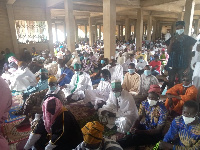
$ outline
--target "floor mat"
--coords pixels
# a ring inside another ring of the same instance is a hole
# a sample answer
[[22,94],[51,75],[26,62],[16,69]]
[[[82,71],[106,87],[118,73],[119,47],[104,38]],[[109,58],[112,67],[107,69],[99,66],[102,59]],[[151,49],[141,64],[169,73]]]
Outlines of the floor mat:
[[11,109],[9,111],[8,119],[4,121],[6,122],[4,123],[7,123],[21,119],[25,118],[25,115],[18,116],[13,113],[15,112],[21,108],[21,106],[13,106],[15,107],[11,107]]

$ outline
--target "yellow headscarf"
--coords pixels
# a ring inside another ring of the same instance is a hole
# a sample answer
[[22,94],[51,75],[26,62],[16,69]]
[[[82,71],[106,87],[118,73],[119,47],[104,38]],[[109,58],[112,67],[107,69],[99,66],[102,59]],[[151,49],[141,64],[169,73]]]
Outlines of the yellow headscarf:
[[55,76],[50,76],[48,80],[48,83],[53,82],[57,82],[57,80]]
[[92,121],[94,122],[89,122],[81,129],[84,137],[82,138],[84,138],[84,142],[88,144],[97,144],[101,142],[103,138],[103,136],[104,126],[102,125],[97,121]]

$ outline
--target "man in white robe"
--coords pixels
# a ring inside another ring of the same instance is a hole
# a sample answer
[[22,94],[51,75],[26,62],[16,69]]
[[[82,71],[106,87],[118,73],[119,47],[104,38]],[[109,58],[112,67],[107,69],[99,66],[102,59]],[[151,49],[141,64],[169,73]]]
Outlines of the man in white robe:
[[114,81],[111,83],[112,89],[112,90],[106,103],[103,107],[99,109],[98,113],[101,121],[106,121],[107,125],[107,127],[112,128],[116,125],[117,127],[117,131],[121,133],[127,133],[130,129],[132,124],[137,120],[138,116],[138,111],[132,96],[131,94],[124,90],[122,90],[121,83],[120,81]]
[[65,97],[67,97],[67,99],[75,100],[75,101],[79,100],[84,99],[85,96],[84,91],[87,90],[92,90],[93,88],[91,80],[90,75],[85,72],[81,72],[80,69],[81,71],[81,65],[79,64],[75,64],[74,67],[75,73],[72,77],[70,84],[65,85],[65,89],[64,87],[63,92],[65,93]]
[[123,68],[120,64],[116,64],[116,60],[113,58],[111,58],[110,62],[111,63],[102,68],[102,71],[104,69],[108,69],[110,71],[111,75],[111,81],[116,80],[120,80],[122,84],[123,80]]
[[91,102],[92,105],[94,105],[94,108],[97,109],[100,107],[102,107],[103,103],[104,105],[108,99],[111,89],[112,91],[111,87],[110,78],[111,80],[111,75],[109,71],[110,70],[105,69],[103,71],[102,69],[100,76],[101,74],[101,80],[97,88],[98,89],[91,90],[87,90],[85,91],[85,95],[84,102],[86,103]]
[[15,74],[10,81],[11,82],[10,87],[11,90],[20,91],[25,91],[28,87],[33,86],[33,87],[37,85],[37,81],[35,76],[28,68],[24,62],[23,62],[21,63],[20,63],[19,67],[15,73]]
[[137,65],[137,60],[135,59],[133,54],[130,54],[130,58],[122,65],[123,69],[124,72],[128,72],[128,67],[130,63],[135,63],[133,64]]

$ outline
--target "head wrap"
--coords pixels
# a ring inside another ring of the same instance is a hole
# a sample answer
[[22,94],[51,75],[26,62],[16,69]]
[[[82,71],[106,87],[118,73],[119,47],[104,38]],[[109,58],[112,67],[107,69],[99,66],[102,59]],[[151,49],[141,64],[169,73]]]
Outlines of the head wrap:
[[121,81],[117,80],[115,80],[111,82],[111,86],[114,90],[114,88],[119,89],[121,88]]
[[161,89],[159,85],[151,85],[149,90],[148,93],[154,92],[155,93],[159,95],[160,95]]
[[84,142],[88,144],[97,144],[101,142],[102,142],[103,136],[104,126],[102,125],[97,121],[92,121],[94,122],[89,122],[81,129],[83,134]]
[[15,62],[17,65],[19,61],[13,56],[12,56],[8,58],[8,62],[10,62],[8,63]]
[[41,70],[40,68],[40,73],[48,73],[48,70],[44,68],[42,68]]
[[185,22],[183,21],[177,21],[176,23],[176,27],[177,26],[181,25],[185,27]]
[[165,51],[165,49],[163,47],[161,51]]
[[[44,123],[46,131],[49,133],[50,133],[50,129],[56,118],[62,111],[63,106],[61,102],[58,98],[52,97],[48,97],[50,98],[47,98],[44,102],[42,106],[43,116]],[[47,106],[49,102],[49,101],[53,100],[54,99],[56,104],[55,109],[55,114],[53,115],[47,111]]]
[[76,70],[77,69],[81,69],[81,65],[77,63],[75,64],[74,65],[74,69]]
[[53,82],[57,82],[57,80],[55,76],[50,76],[48,80],[48,83]]

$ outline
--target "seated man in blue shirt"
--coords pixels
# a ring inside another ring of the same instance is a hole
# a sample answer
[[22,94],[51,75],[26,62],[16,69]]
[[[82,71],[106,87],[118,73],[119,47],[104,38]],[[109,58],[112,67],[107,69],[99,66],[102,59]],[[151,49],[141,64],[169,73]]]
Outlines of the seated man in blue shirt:
[[163,140],[164,141],[159,143],[159,147],[160,149],[169,150],[199,150],[200,148],[200,120],[198,116],[199,109],[198,105],[195,101],[191,100],[186,102],[185,102],[183,106],[182,115],[177,117],[173,120],[169,130],[168,131]]
[[59,59],[58,62],[59,66],[60,64],[61,70],[61,74],[59,80],[58,78],[58,83],[60,86],[64,86],[65,84],[69,84],[71,81],[71,79],[74,74],[72,70],[70,68],[66,67],[65,63],[63,59]]
[[125,138],[118,141],[120,145],[124,148],[132,146],[150,145],[156,143],[162,139],[162,130],[165,124],[167,118],[167,114],[168,114],[167,110],[165,107],[164,103],[160,102],[159,103],[160,97],[160,93],[161,89],[160,89],[159,85],[151,85],[149,90],[148,93],[148,98],[140,104],[139,112],[139,116],[137,120],[130,130]]

